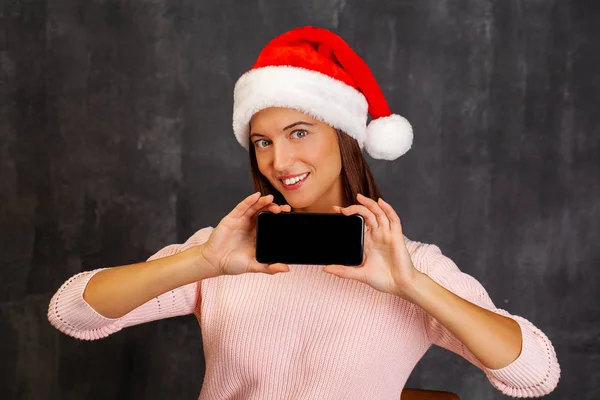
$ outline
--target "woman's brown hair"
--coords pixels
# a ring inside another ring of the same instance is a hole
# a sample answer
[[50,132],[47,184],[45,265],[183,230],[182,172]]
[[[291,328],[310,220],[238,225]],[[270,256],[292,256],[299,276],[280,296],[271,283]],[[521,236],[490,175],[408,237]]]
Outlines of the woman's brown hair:
[[[346,134],[340,130],[336,129],[338,143],[340,150],[342,167],[341,174],[345,200],[347,202],[342,206],[348,206],[354,204],[359,204],[356,198],[357,194],[359,193],[376,201],[382,197],[368,164],[362,153],[357,140]],[[254,191],[260,191],[262,196],[270,194],[274,196],[273,202],[280,205],[287,204],[283,195],[276,189],[272,185],[264,175],[259,170],[256,158],[255,149],[253,144],[249,139],[249,154],[252,178],[254,185]]]

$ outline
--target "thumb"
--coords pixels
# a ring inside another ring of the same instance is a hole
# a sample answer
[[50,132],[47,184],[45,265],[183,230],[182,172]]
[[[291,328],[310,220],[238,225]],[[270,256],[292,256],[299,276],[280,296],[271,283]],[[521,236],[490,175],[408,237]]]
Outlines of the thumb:
[[268,264],[259,263],[255,258],[249,265],[248,272],[253,272],[264,273],[268,274],[273,275],[280,272],[289,272],[289,267],[285,264],[282,263]]
[[364,282],[364,274],[361,268],[351,267],[340,265],[335,264],[331,264],[323,267],[323,272],[329,273],[337,276],[341,278],[353,279],[359,281]]

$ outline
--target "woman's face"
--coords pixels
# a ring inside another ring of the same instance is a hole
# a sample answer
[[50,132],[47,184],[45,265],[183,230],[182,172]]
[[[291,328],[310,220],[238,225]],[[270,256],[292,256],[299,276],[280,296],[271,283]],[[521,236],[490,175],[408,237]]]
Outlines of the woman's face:
[[260,111],[253,116],[250,122],[250,139],[254,147],[259,170],[285,198],[287,202],[295,212],[333,212],[332,205],[343,205],[343,192],[341,178],[341,157],[336,132],[332,127],[301,112],[292,109],[271,107]]

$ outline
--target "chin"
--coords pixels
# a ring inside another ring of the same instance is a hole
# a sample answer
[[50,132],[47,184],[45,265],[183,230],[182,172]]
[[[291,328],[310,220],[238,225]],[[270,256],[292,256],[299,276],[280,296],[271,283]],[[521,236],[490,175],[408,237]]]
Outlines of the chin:
[[314,200],[313,199],[302,196],[294,197],[296,196],[291,196],[291,198],[285,198],[287,204],[289,204],[292,209],[305,209],[309,207],[313,204],[314,204]]

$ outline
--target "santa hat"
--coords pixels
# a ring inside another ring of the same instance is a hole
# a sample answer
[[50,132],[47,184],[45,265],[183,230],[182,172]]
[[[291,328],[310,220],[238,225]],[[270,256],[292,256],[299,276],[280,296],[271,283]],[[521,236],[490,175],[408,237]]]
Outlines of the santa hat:
[[[275,38],[262,50],[252,68],[237,80],[234,90],[233,126],[235,136],[241,145],[248,149],[249,121],[256,112],[269,107],[283,107],[296,109],[341,130],[357,140],[361,148],[365,149],[370,156],[377,159],[393,160],[410,150],[413,139],[412,127],[405,118],[392,113],[380,88],[367,65],[349,46],[342,38],[324,28],[302,27],[294,29]],[[368,113],[372,120],[367,126]]]

